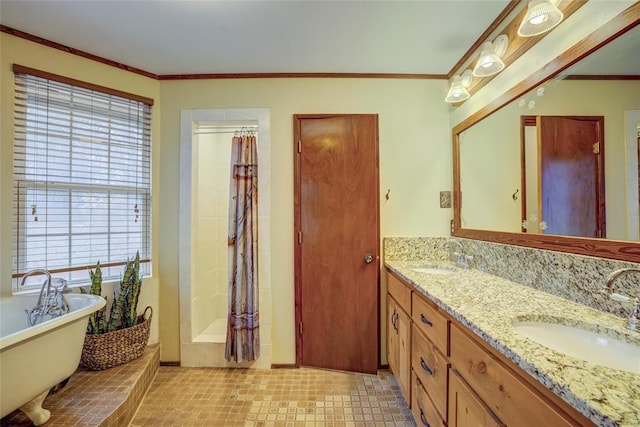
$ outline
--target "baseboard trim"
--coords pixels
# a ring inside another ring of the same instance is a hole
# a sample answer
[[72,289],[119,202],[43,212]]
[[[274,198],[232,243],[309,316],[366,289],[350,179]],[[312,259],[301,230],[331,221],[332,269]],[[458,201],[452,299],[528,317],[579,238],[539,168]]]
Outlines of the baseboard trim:
[[271,364],[271,369],[297,369],[300,367],[296,364]]
[[181,366],[180,361],[160,361],[160,366],[164,366],[179,367]]

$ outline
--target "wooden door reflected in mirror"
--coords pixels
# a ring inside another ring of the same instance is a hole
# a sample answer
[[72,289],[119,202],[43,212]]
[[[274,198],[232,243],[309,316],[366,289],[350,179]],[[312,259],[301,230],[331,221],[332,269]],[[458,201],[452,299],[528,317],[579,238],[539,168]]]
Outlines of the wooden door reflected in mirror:
[[541,233],[555,235],[600,238],[606,237],[605,205],[604,116],[521,116],[522,212],[522,231],[528,233]]

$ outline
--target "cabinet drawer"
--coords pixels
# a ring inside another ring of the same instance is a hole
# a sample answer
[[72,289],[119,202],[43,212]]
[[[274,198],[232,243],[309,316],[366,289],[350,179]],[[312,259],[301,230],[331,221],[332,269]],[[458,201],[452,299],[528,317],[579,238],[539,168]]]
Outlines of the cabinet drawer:
[[425,299],[414,293],[412,299],[413,308],[412,313],[412,319],[419,329],[445,356],[449,356],[449,325],[450,321],[444,316],[434,304],[425,300]]
[[454,325],[451,329],[451,364],[495,414],[508,425],[523,427],[555,426],[575,426],[580,425],[524,382],[500,361]]
[[415,372],[412,372],[412,413],[417,426],[429,427],[444,427],[446,425],[440,417],[434,405],[429,398]]
[[423,385],[426,392],[437,409],[442,419],[446,421],[447,415],[447,389],[449,368],[449,364],[447,360],[423,334],[422,334],[414,323],[413,329],[412,344],[412,367],[419,380]]
[[389,294],[397,301],[401,308],[407,312],[407,313],[411,313],[411,290],[409,286],[405,284],[391,273],[387,271],[387,289]]

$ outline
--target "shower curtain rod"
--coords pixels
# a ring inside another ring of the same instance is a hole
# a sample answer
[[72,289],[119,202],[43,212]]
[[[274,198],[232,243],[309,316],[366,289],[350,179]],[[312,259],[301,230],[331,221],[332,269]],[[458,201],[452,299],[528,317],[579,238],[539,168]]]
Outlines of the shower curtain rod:
[[200,129],[208,129],[227,128],[246,128],[257,129],[258,125],[256,124],[254,125],[202,125],[197,127]]
[[[197,130],[206,129],[210,129],[212,130],[197,131],[193,133],[197,135],[204,134],[221,134],[240,133],[244,131],[252,132],[256,132],[258,129],[258,125],[212,125],[206,126],[199,126]],[[227,128],[231,130],[216,130],[219,129],[224,129]]]
[[[195,135],[212,134],[231,134],[240,133],[243,131],[239,129],[235,129],[237,130],[230,130],[212,131],[194,132]],[[251,132],[255,132],[256,128],[248,130]]]

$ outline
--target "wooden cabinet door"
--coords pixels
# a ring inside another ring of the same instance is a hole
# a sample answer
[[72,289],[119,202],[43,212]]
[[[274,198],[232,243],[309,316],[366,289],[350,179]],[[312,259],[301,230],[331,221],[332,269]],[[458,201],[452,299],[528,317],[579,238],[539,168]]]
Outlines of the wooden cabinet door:
[[500,427],[504,426],[491,411],[457,373],[456,371],[452,369],[449,378],[449,404],[448,427]]
[[396,328],[396,318],[398,310],[398,306],[394,299],[387,295],[387,331],[386,329],[387,337],[387,357],[390,370],[397,376],[396,372],[398,371],[398,336]]
[[409,315],[405,313],[394,299],[387,295],[387,355],[389,366],[395,377],[406,401],[410,403],[410,383],[411,343],[411,321]]
[[410,397],[410,377],[411,355],[411,319],[408,314],[401,309],[398,309],[397,325],[398,333],[398,371],[396,375],[399,385],[407,403],[411,402]]
[[417,426],[428,427],[446,427],[447,425],[443,420],[425,391],[423,386],[414,371],[412,371],[412,386],[411,390],[412,396],[412,403],[411,407],[413,416]]

